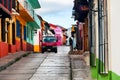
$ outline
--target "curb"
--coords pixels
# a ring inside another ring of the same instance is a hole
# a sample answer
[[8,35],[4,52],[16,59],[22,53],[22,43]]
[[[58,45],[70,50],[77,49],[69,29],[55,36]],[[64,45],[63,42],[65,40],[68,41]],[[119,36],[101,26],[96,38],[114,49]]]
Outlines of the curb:
[[[90,71],[88,65],[81,59],[79,55],[69,55],[70,63],[71,68],[70,72],[71,70],[71,74],[70,77],[71,75],[71,80],[92,80],[90,75]],[[85,64],[84,65],[84,63],[85,63]]]
[[28,52],[21,54],[21,55],[14,58],[15,59],[10,60],[6,63],[5,63],[2,65],[0,65],[0,71],[4,70],[5,69],[14,63],[18,61],[23,57],[29,56],[28,55],[32,52]]

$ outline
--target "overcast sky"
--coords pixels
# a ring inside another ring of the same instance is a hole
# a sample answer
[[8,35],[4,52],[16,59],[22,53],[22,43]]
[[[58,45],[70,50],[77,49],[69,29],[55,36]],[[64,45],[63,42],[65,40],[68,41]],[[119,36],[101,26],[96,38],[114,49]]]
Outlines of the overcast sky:
[[72,14],[73,2],[73,0],[39,0],[41,7],[38,11],[37,9],[37,14],[41,16],[44,20],[50,23],[57,24],[55,25],[60,25],[66,28],[72,27],[70,26],[75,23],[74,19],[71,18]]

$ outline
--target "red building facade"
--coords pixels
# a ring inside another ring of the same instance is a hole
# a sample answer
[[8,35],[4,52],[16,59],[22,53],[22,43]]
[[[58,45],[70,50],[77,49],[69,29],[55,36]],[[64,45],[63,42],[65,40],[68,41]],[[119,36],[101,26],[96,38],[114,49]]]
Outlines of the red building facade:
[[0,0],[0,58],[7,55],[9,50],[8,47],[8,43],[9,43],[7,39],[9,36],[8,37],[8,32],[7,29],[9,25],[10,27],[10,23],[7,21],[9,21],[11,17],[12,7],[12,0]]

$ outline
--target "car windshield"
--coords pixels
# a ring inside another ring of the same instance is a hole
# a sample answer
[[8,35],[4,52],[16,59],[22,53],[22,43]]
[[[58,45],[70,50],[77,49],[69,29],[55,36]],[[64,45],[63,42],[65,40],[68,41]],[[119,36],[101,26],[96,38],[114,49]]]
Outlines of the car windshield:
[[46,37],[42,40],[45,42],[56,42],[56,38],[51,36],[47,37]]

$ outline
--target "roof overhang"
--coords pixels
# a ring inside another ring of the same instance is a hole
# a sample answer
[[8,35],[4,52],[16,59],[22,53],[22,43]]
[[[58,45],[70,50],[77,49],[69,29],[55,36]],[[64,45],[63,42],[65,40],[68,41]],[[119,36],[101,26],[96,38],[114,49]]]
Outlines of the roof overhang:
[[22,18],[26,21],[29,22],[34,21],[34,19],[23,6],[20,4],[19,6],[20,8],[19,13]]
[[28,0],[34,9],[36,9],[41,7],[39,2],[37,1],[39,0]]

